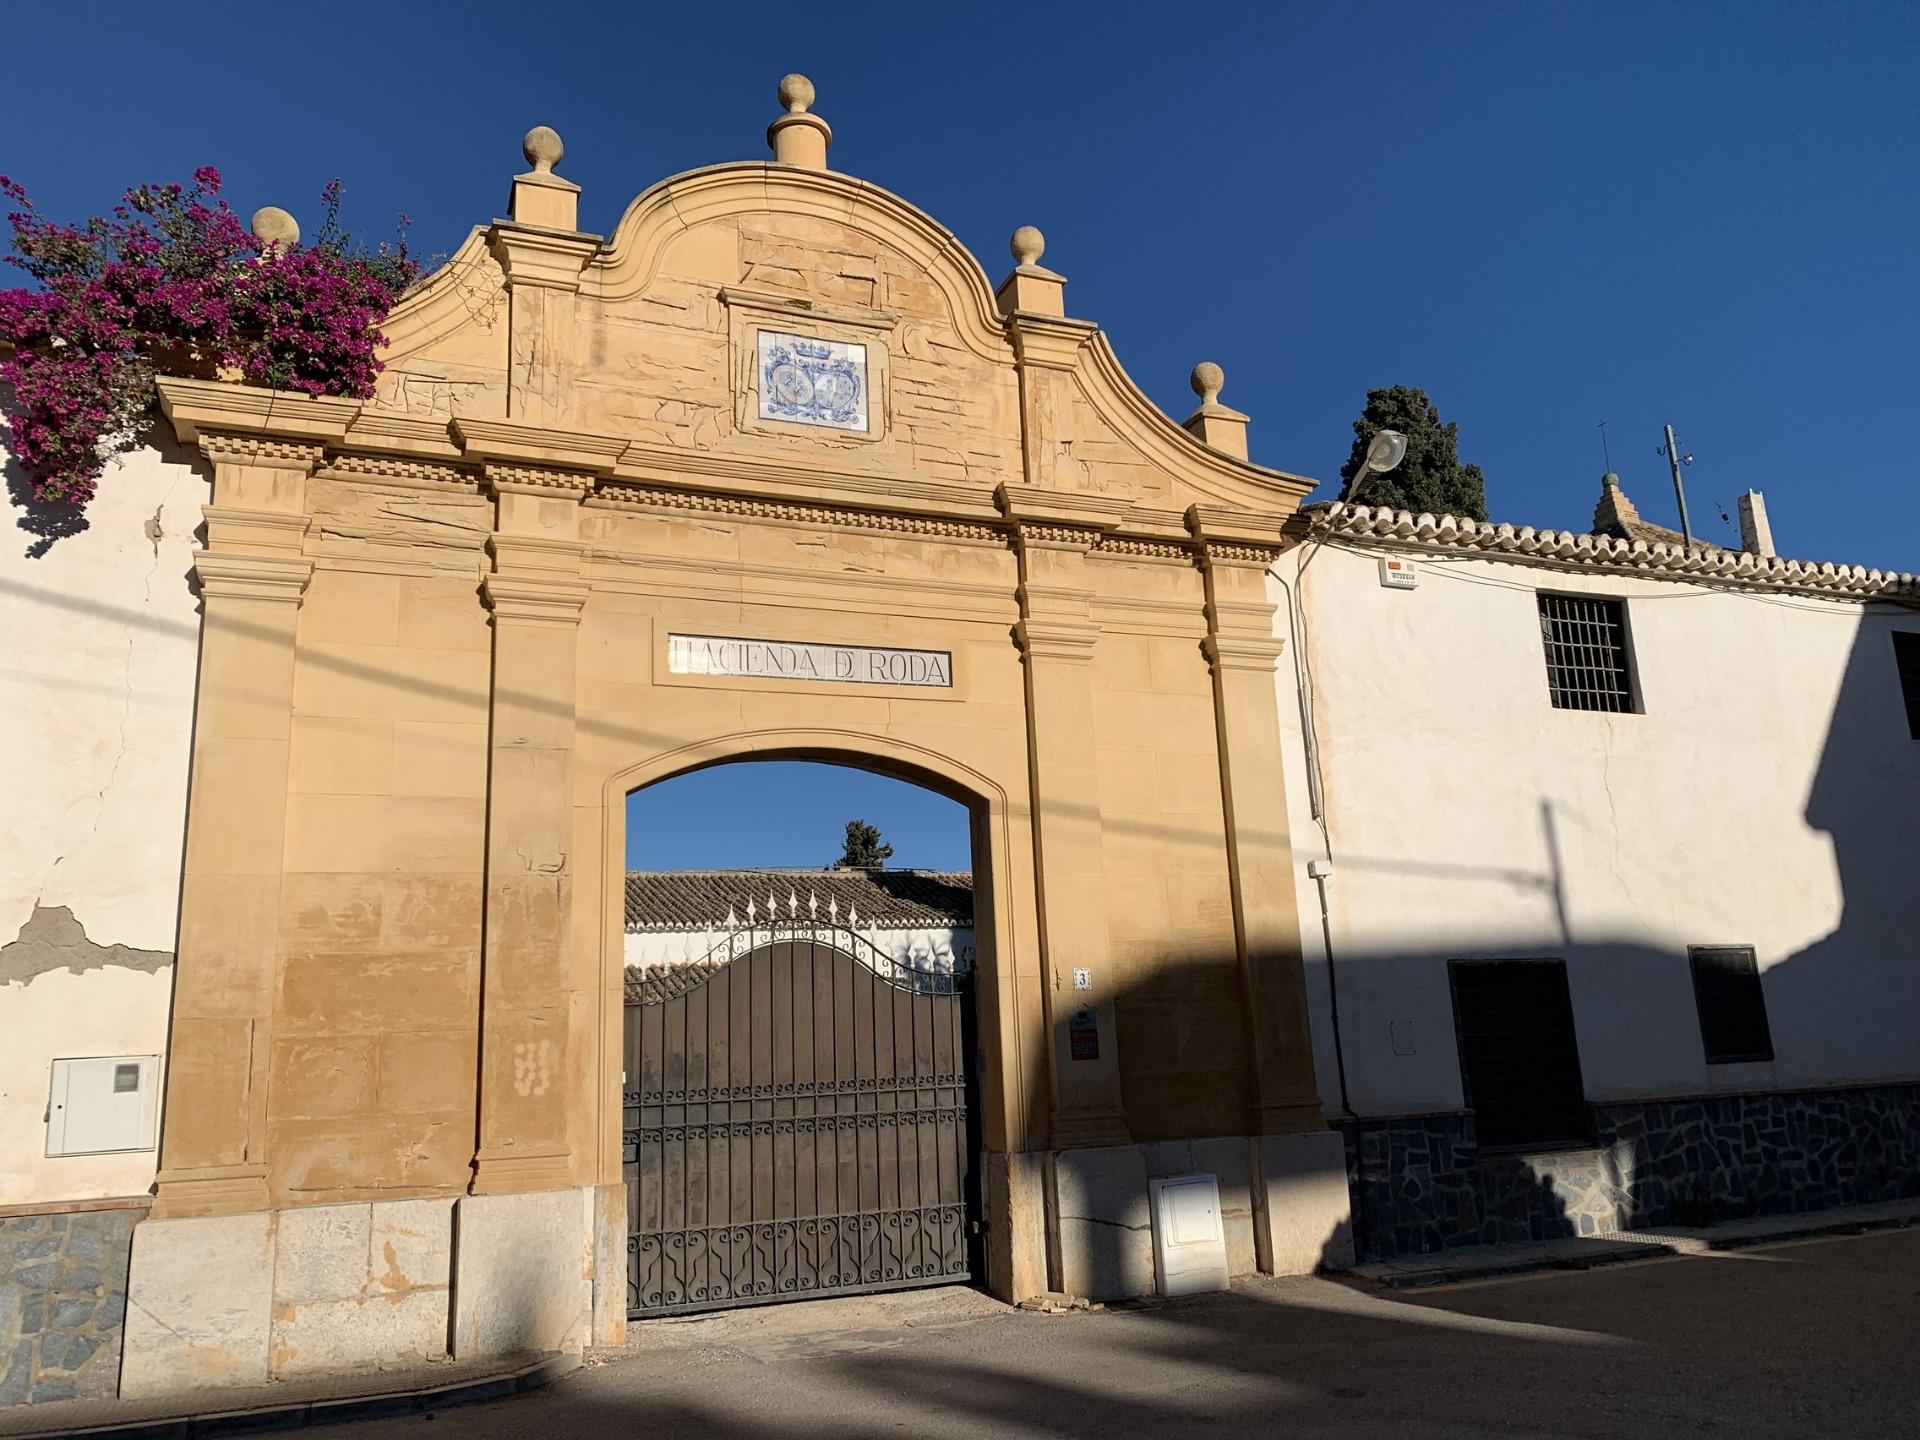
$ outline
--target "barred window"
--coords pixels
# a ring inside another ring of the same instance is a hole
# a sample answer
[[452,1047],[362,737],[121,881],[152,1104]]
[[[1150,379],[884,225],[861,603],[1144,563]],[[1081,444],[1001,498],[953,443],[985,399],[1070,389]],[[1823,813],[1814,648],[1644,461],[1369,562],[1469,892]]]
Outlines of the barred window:
[[1541,593],[1537,597],[1550,693],[1555,708],[1616,712],[1636,711],[1628,653],[1624,603],[1618,599]]
[[1689,946],[1689,956],[1706,1061],[1709,1065],[1774,1059],[1767,1013],[1754,950],[1751,946]]
[[1911,736],[1920,740],[1920,632],[1894,631],[1892,635],[1898,676]]
[[1488,1149],[1589,1143],[1592,1129],[1584,1097],[1573,1016],[1564,961],[1454,961],[1449,964],[1462,1073],[1467,1102],[1473,1108],[1479,1145]]

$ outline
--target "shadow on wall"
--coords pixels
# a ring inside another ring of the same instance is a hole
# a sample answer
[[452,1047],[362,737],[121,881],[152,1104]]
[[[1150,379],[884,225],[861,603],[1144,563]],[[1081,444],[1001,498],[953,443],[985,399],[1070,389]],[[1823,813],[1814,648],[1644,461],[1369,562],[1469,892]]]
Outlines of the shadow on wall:
[[[59,540],[81,533],[90,527],[84,510],[70,505],[44,501],[35,498],[32,486],[24,470],[9,453],[5,459],[3,472],[8,499],[16,527],[32,538],[25,551],[28,558],[38,559],[46,555]],[[0,391],[0,411],[9,397]]]
[[[1482,1149],[1471,1112],[1348,1121],[1342,1125],[1361,1258],[1392,1259],[1474,1244],[1541,1241],[1649,1226],[1693,1226],[1920,1196],[1920,1054],[1913,1037],[1920,1012],[1920,894],[1913,861],[1920,829],[1920,747],[1905,724],[1890,630],[1920,631],[1920,612],[1868,610],[1854,638],[1805,810],[1806,824],[1831,836],[1843,915],[1833,932],[1760,972],[1776,1063],[1783,1074],[1820,1077],[1820,1088],[1783,1089],[1764,1079],[1725,1094],[1589,1104],[1586,1136],[1521,1152]],[[1559,959],[1565,962],[1581,1026],[1581,995],[1604,994],[1646,1027],[1627,1041],[1654,1047],[1701,1043],[1686,945],[1668,949],[1568,935],[1562,875],[1551,876],[1564,939],[1529,946],[1460,944],[1444,951],[1339,955],[1340,993],[1352,996],[1372,964],[1430,974],[1457,959]],[[1672,777],[1701,794],[1701,833],[1739,822],[1738,796],[1719,803],[1697,775]],[[1687,1007],[1684,1017],[1633,1010],[1678,996]],[[1559,860],[1548,811],[1549,855]],[[1739,940],[1710,934],[1701,943]]]

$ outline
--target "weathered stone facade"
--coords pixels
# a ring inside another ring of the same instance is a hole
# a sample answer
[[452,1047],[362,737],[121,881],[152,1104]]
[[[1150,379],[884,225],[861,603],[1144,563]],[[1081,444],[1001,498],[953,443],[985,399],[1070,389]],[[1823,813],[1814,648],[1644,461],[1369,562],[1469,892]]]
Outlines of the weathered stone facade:
[[110,1397],[115,1394],[120,1363],[130,1244],[143,1209],[122,1207],[67,1213],[26,1214],[0,1219],[0,1405],[36,1401]]
[[1358,1247],[1366,1260],[1391,1260],[1469,1245],[1541,1241],[1653,1226],[1701,1226],[1751,1217],[1801,1213],[1920,1196],[1920,1085],[1742,1094],[1594,1106],[1595,1146],[1533,1153],[1479,1150],[1470,1112],[1348,1122],[1343,1128]]
[[[388,1203],[417,1202],[453,1219],[430,1281],[404,1265],[407,1348],[417,1352],[443,1312],[455,1357],[619,1342],[625,1323],[621,1106],[624,830],[629,792],[707,764],[760,757],[832,760],[916,781],[967,805],[974,839],[978,1128],[985,1285],[1010,1301],[1051,1288],[1109,1297],[1153,1286],[1146,1232],[1119,1255],[1109,1241],[1143,1212],[1154,1154],[1217,1154],[1239,1265],[1309,1267],[1346,1221],[1338,1146],[1315,1091],[1272,672],[1280,648],[1265,579],[1308,481],[1248,463],[1244,417],[1220,404],[1217,366],[1197,371],[1203,405],[1183,426],[1158,411],[1126,377],[1097,326],[1066,316],[1063,283],[1026,227],[999,288],[945,230],[904,200],[791,155],[677,175],[639,196],[606,238],[578,230],[577,188],[555,175],[559,139],[535,130],[508,209],[394,309],[378,395],[363,402],[163,378],[161,407],[212,477],[205,544],[193,561],[204,605],[166,1105],[153,1215],[133,1248],[122,1392],[133,1395],[371,1365],[392,1354],[387,1273],[362,1239]],[[676,636],[940,655],[939,686],[678,668]],[[800,360],[862,387],[857,424],[785,423],[768,417],[819,394]],[[816,134],[804,107],[776,123],[776,139]]]

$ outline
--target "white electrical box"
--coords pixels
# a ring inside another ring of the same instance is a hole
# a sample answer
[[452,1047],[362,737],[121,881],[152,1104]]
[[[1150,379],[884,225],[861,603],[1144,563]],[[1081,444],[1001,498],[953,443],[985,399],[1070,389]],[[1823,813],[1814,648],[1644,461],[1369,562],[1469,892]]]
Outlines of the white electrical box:
[[1207,1172],[1155,1179],[1150,1182],[1155,1260],[1159,1292],[1168,1297],[1229,1289],[1230,1277],[1216,1175]]
[[155,1149],[156,1144],[159,1061],[156,1055],[54,1059],[48,1110],[46,1156],[53,1157]]
[[1412,561],[1399,558],[1381,557],[1378,562],[1380,584],[1387,588],[1410,590],[1418,587],[1419,577],[1417,569]]

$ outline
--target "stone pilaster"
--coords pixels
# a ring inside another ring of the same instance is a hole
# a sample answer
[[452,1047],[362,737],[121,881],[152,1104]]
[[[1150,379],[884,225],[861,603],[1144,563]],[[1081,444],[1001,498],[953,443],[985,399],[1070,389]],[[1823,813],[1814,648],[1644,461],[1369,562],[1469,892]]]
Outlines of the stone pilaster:
[[[1114,525],[1126,507],[1099,497],[1038,491],[1026,486],[1002,486],[997,498],[1014,524],[1020,563],[1018,639],[1024,662],[1040,932],[1054,1078],[1050,1136],[1054,1149],[1129,1144],[1120,1083],[1114,976],[1109,954],[1098,774],[1091,741],[1096,717],[1091,663],[1099,629],[1092,618],[1093,588],[1086,557],[1102,531]],[[1084,1009],[1094,1013],[1098,1055],[1074,1054],[1073,1017]],[[1082,991],[1071,988],[1075,969],[1087,969],[1093,988]]]
[[508,295],[509,351],[507,414],[511,421],[540,425],[565,422],[573,380],[577,298],[584,269],[601,244],[601,236],[497,220],[488,234],[489,246],[503,268]]
[[305,483],[325,453],[319,443],[201,431],[196,436],[213,469],[213,501],[205,509],[208,540],[194,567],[204,606],[166,1103],[155,1218],[265,1209],[267,1078],[276,975],[298,606],[313,569],[302,548],[310,520],[304,512]]
[[577,1183],[568,1141],[568,1108],[582,1099],[570,1090],[571,1047],[592,1037],[571,1035],[568,960],[574,892],[572,793],[576,719],[577,630],[588,592],[578,523],[580,502],[623,445],[621,441],[494,422],[459,421],[455,430],[469,457],[481,459],[496,511],[484,592],[494,633],[488,793],[486,915],[482,970],[478,1142],[471,1191],[479,1195],[557,1188]]
[[1280,521],[1220,507],[1192,506],[1187,525],[1201,544],[1208,627],[1206,649],[1212,672],[1236,946],[1250,1035],[1255,1112],[1248,1120],[1252,1134],[1273,1135],[1324,1129],[1313,1064],[1283,772],[1274,667],[1283,645],[1273,634],[1274,609],[1266,594],[1265,573],[1280,548]]

